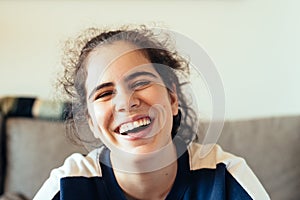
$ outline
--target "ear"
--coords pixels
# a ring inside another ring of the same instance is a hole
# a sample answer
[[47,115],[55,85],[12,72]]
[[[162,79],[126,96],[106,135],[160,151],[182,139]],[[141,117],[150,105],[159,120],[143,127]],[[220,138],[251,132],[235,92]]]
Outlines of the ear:
[[172,88],[170,89],[169,89],[168,93],[169,91],[170,101],[172,110],[173,116],[176,116],[178,113],[178,98],[177,94],[176,85],[174,84],[172,84]]

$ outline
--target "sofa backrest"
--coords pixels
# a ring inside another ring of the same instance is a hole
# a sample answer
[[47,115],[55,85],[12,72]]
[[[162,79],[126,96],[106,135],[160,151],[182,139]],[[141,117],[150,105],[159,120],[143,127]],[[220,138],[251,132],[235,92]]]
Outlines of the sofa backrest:
[[4,172],[5,164],[5,140],[3,132],[3,115],[0,111],[0,196],[3,192],[4,184],[5,170]]
[[244,158],[262,183],[270,195],[271,199],[276,200],[286,199],[293,200],[300,199],[300,144],[300,116],[290,116],[286,117],[275,117],[234,121],[227,121],[223,129],[219,142],[224,150],[231,152]]

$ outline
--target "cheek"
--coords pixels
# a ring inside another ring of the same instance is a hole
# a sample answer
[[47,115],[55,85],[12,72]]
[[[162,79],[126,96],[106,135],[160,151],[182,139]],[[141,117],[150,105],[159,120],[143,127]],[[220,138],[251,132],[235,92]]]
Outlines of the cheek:
[[171,100],[168,93],[165,88],[161,87],[157,87],[155,88],[143,91],[139,96],[142,100],[145,103],[151,107],[153,106],[160,109],[161,112],[163,117],[162,117],[165,122],[165,120],[169,121],[169,119],[173,117],[173,110],[171,104]]
[[94,119],[97,123],[98,127],[101,129],[108,129],[110,118],[111,120],[112,113],[110,108],[111,106],[110,104],[106,105],[107,104],[103,105],[101,102],[101,105],[95,103],[93,107],[94,109],[94,115],[95,119]]
[[144,100],[145,101],[149,103],[150,105],[159,104],[165,107],[171,104],[170,103],[169,97],[167,91],[164,87],[160,86],[157,87],[152,87],[145,90],[140,93]]

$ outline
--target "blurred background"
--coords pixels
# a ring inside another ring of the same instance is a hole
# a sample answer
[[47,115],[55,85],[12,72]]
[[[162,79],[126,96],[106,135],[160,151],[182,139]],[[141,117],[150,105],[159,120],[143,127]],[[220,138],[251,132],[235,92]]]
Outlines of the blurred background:
[[60,69],[61,48],[65,40],[70,37],[74,37],[87,27],[96,26],[122,25],[128,23],[156,23],[187,36],[202,46],[215,63],[224,84],[226,100],[226,118],[233,119],[275,116],[296,115],[300,113],[300,95],[299,91],[300,81],[299,77],[300,73],[300,27],[299,0],[220,0],[184,1],[175,0],[153,1],[112,0],[92,1],[93,0],[79,1],[64,0],[60,1],[7,1],[1,0],[0,8],[0,96],[15,96],[36,97],[44,99],[52,99],[55,95],[54,82]]

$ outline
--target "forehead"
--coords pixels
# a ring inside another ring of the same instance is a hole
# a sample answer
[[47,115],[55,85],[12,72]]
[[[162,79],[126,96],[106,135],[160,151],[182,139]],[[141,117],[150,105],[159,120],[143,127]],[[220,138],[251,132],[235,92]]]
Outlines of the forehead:
[[126,76],[137,71],[148,71],[157,74],[151,63],[147,57],[142,53],[141,49],[129,43],[120,41],[115,43],[103,46],[94,50],[89,56],[86,64],[87,76],[86,84],[87,88],[93,87],[98,84],[106,82],[114,82],[122,80]]

